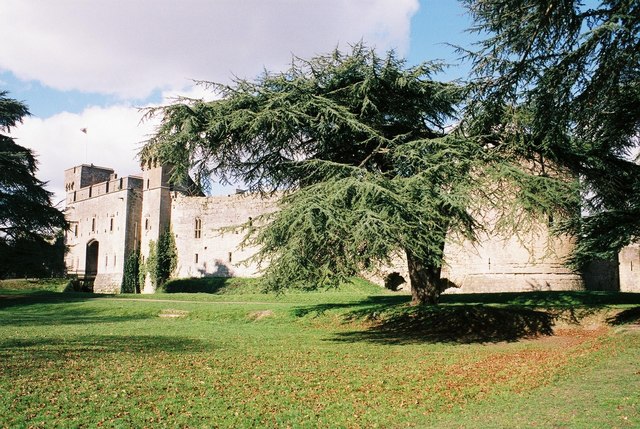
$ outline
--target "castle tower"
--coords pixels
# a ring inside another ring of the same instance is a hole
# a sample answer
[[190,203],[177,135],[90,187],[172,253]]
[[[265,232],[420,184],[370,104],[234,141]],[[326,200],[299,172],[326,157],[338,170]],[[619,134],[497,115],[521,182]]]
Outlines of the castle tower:
[[[141,226],[141,258],[143,263],[148,259],[151,241],[157,242],[161,234],[169,229],[171,220],[171,188],[169,181],[173,167],[166,165],[162,165],[152,164],[150,165],[143,165],[143,196]],[[141,285],[143,293],[152,293],[155,291],[148,274],[143,285]]]
[[142,201],[141,195],[142,181],[139,177],[131,176],[118,178],[112,169],[88,165],[81,165],[65,170],[66,207],[65,216],[70,225],[70,230],[66,232],[66,243],[68,250],[65,259],[67,273],[78,276],[87,290],[105,293],[116,293],[120,292],[125,262],[131,253],[137,251],[139,238],[140,213]]

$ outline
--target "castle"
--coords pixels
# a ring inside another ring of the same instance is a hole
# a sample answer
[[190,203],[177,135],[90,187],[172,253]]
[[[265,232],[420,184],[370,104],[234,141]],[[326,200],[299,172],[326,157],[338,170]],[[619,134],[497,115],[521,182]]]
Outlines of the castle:
[[[177,253],[177,269],[173,277],[232,276],[251,277],[259,274],[259,266],[241,263],[257,250],[239,247],[244,235],[232,229],[221,229],[244,223],[262,214],[276,209],[276,201],[243,194],[209,197],[192,195],[169,183],[170,167],[160,165],[143,167],[142,176],[117,177],[113,169],[81,164],[65,171],[66,208],[65,213],[70,226],[66,236],[68,251],[65,261],[68,274],[74,274],[93,286],[93,291],[101,293],[120,293],[125,262],[132,253],[139,251],[143,261],[149,254],[149,244],[167,230],[174,234]],[[478,243],[446,243],[443,276],[459,287],[447,292],[508,292],[542,290],[575,290],[590,289],[640,292],[640,246],[629,246],[620,253],[618,264],[599,264],[583,273],[572,272],[562,263],[573,247],[572,239],[549,238],[544,228],[518,237],[487,237]],[[367,276],[376,283],[384,283],[384,275],[395,272],[407,279],[405,262],[399,258],[393,264]],[[154,293],[153,285],[148,281],[141,287],[143,293]]]

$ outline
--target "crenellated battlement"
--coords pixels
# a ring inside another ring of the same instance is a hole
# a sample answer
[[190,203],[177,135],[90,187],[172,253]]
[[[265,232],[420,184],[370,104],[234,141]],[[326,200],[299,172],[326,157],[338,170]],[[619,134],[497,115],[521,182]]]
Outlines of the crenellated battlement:
[[118,178],[113,169],[84,164],[65,170],[65,189],[67,193],[66,200],[67,205],[93,198],[113,192],[125,190],[142,189],[142,178],[138,176],[128,176]]

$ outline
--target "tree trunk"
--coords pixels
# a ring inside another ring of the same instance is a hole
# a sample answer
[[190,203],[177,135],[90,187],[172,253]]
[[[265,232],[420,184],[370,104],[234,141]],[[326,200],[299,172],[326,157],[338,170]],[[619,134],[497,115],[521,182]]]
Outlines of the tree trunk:
[[412,305],[420,305],[425,304],[434,305],[438,303],[440,295],[443,290],[441,283],[441,265],[436,267],[424,263],[415,257],[410,250],[405,249],[408,267],[412,297]]

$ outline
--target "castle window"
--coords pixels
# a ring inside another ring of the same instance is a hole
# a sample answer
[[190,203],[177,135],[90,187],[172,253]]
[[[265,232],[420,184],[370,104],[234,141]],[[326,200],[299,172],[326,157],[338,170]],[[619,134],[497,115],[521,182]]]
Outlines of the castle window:
[[114,254],[113,266],[115,267],[116,266],[117,256],[118,255]]
[[200,218],[196,218],[195,220],[195,224],[194,237],[197,238],[201,238],[201,227],[202,223]]
[[232,252],[228,252],[228,262],[231,263],[232,261]]
[[123,187],[123,178],[120,178],[119,181],[119,189],[121,190]]
[[109,266],[108,265],[108,255],[105,255],[105,267]]
[[147,179],[146,186],[147,189],[151,188],[150,187],[150,183],[149,179]]
[[94,232],[95,232],[96,228],[96,221],[95,217],[93,218],[92,219],[92,227],[91,231]]
[[78,225],[76,225],[78,224],[74,225],[74,236],[77,237],[78,235]]
[[114,221],[114,219],[112,218],[110,218],[110,231],[113,231]]
[[147,217],[145,220],[145,230],[149,230],[150,229],[150,225],[149,220]]
[[92,197],[92,186],[93,185],[89,186],[89,192],[88,196],[91,197]]
[[105,192],[108,193],[109,191],[109,182],[107,181],[105,185]]
[[73,194],[73,202],[77,201],[76,200],[76,191],[74,191]]
[[199,261],[199,256],[196,252],[195,257],[195,263],[197,264]]

